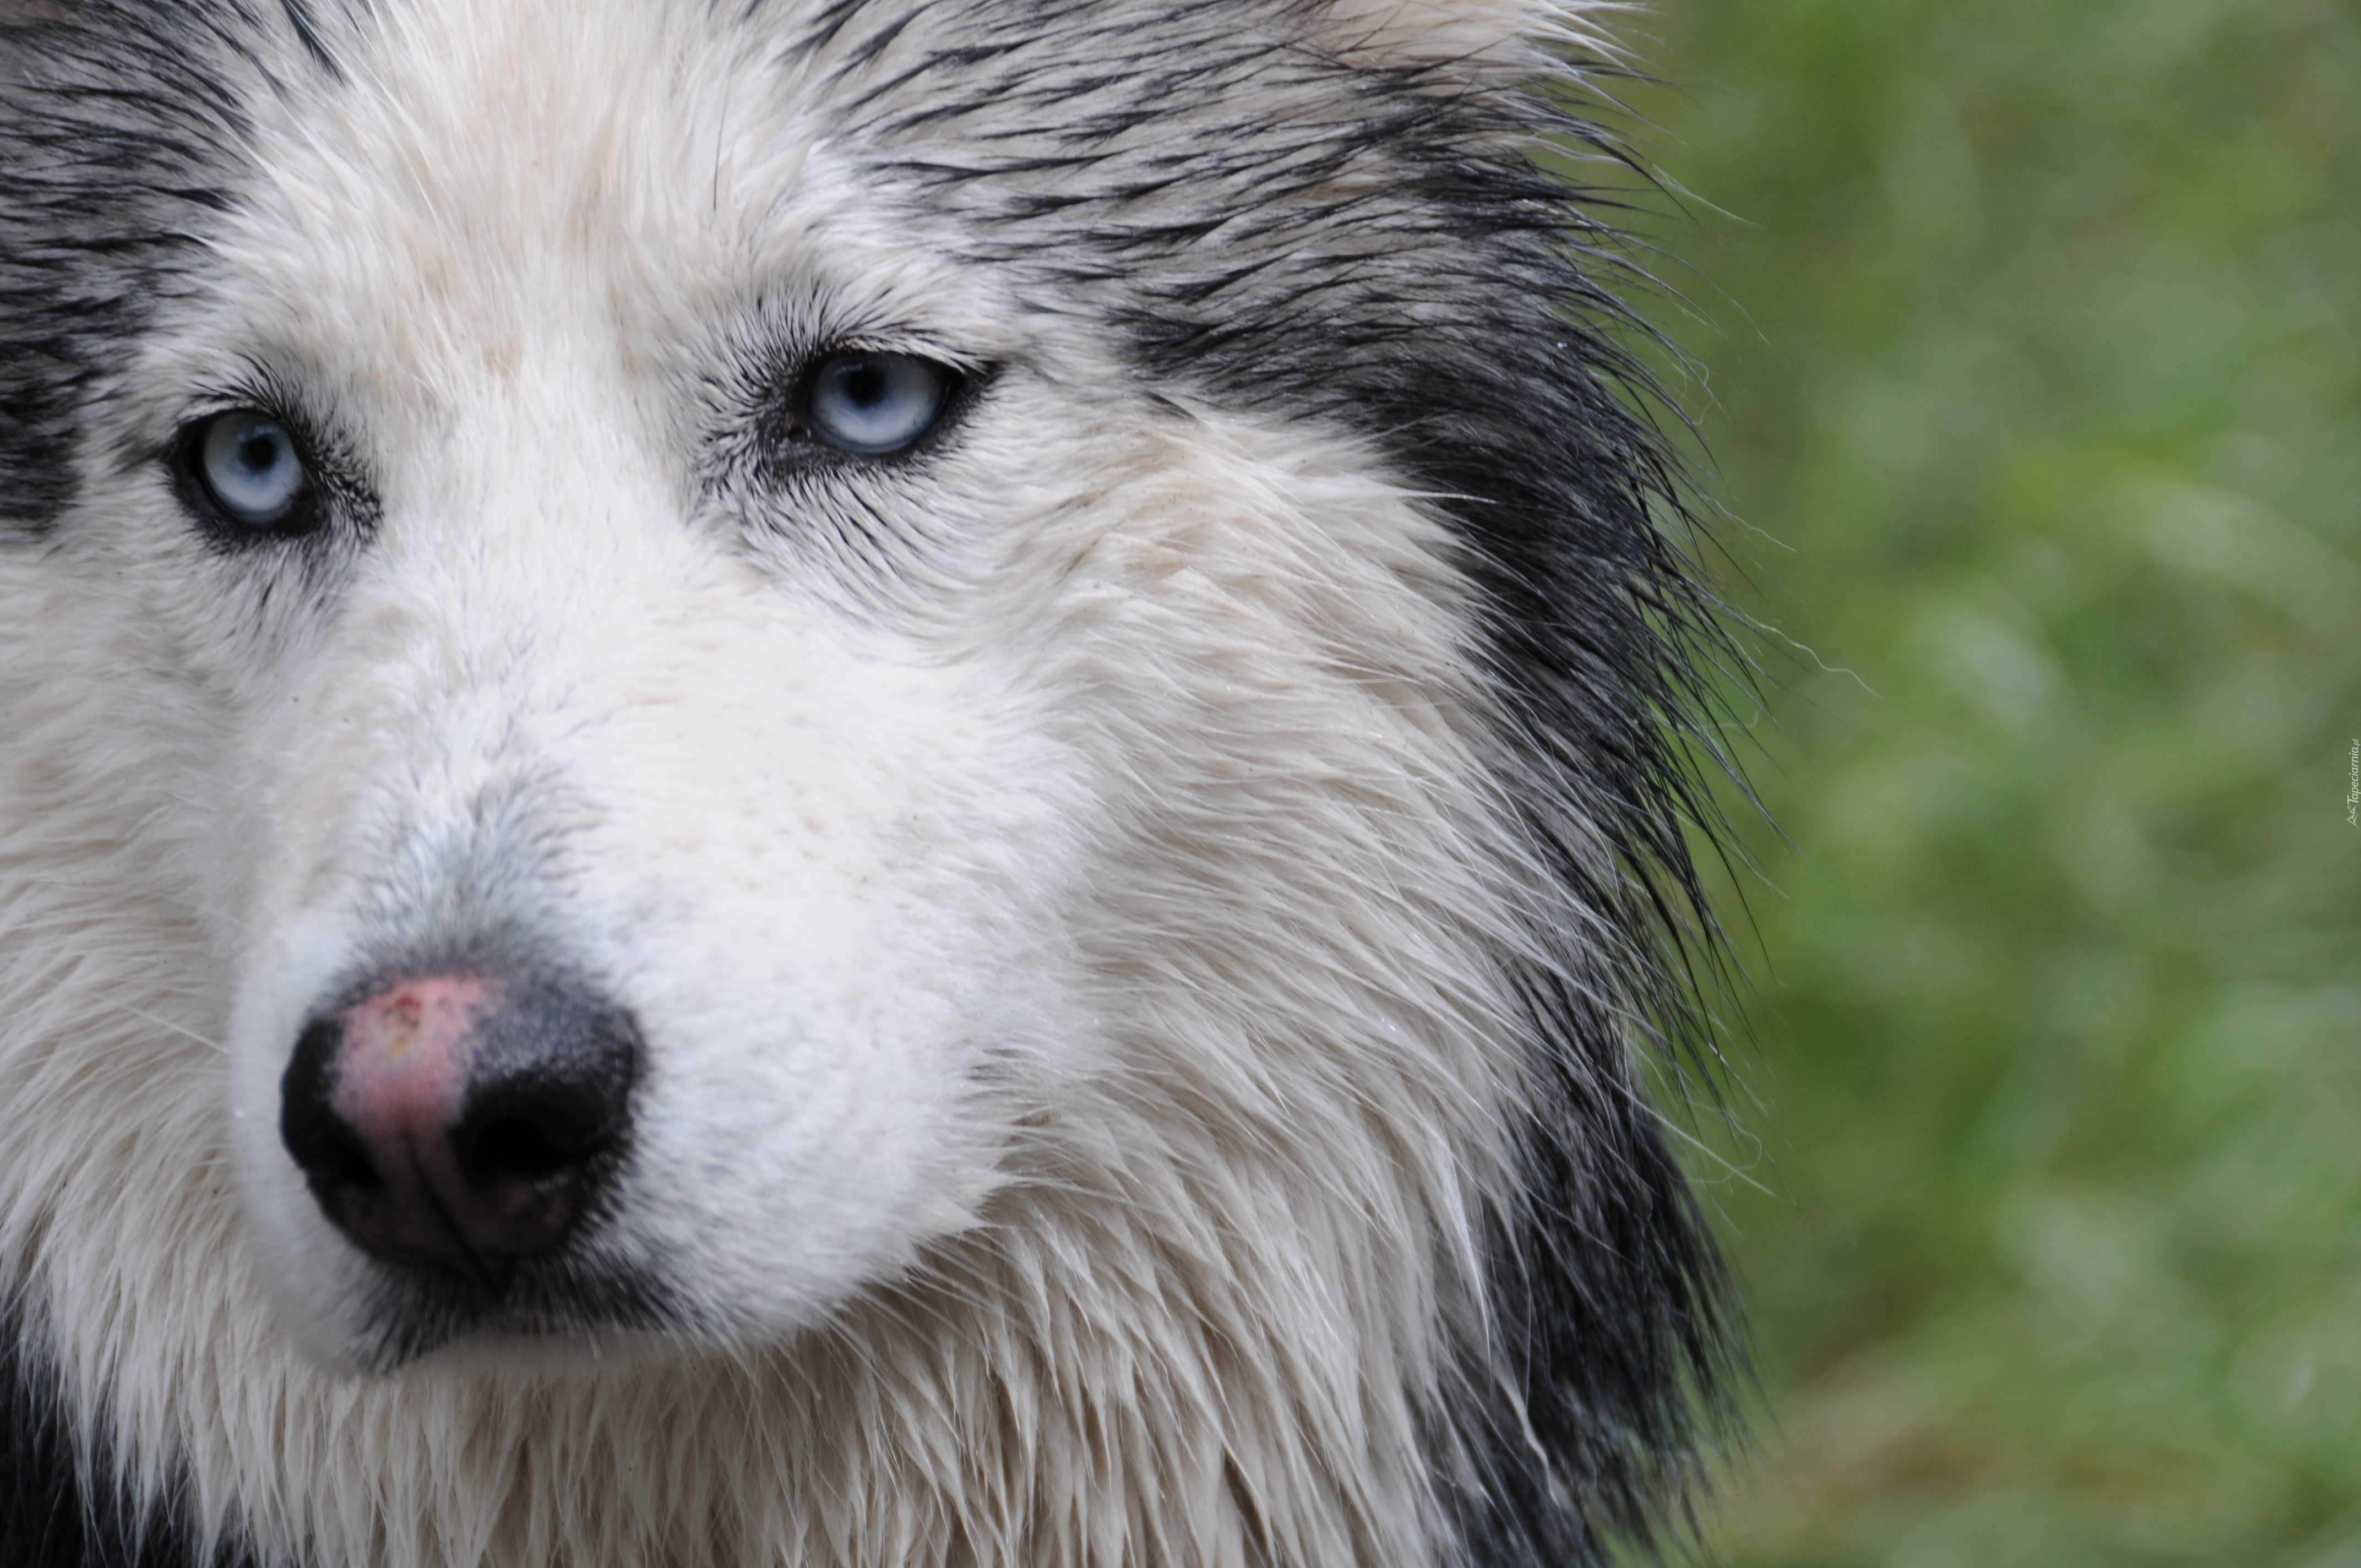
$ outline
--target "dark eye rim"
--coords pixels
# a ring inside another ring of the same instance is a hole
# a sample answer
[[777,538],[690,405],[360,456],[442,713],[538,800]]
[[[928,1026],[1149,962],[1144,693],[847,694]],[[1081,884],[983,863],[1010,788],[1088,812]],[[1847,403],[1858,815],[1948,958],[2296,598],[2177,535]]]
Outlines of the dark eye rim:
[[[950,436],[992,376],[991,367],[967,367],[905,346],[856,343],[835,343],[804,356],[768,421],[769,439],[764,443],[774,466],[788,470],[825,466],[879,467],[919,460]],[[865,450],[839,444],[820,431],[811,415],[811,399],[820,375],[831,362],[849,356],[900,357],[922,363],[942,377],[945,384],[942,399],[932,421],[906,444],[881,450]]]
[[[213,409],[188,421],[174,435],[168,457],[176,495],[210,542],[222,548],[237,549],[308,538],[321,532],[327,520],[323,468],[316,455],[320,446],[310,438],[302,422],[259,400]],[[208,435],[220,420],[242,416],[260,417],[286,431],[304,472],[302,481],[285,514],[266,523],[238,518],[221,502],[203,473],[203,450]]]

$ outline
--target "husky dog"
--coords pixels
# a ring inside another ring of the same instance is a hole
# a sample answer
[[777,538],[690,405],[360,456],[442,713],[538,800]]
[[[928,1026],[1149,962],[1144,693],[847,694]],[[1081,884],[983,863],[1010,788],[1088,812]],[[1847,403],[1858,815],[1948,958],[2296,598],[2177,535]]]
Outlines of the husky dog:
[[1607,53],[1583,5],[1545,0],[0,0],[0,1563],[14,1568],[623,1568],[1586,1564],[1678,1525],[1729,1383],[1729,1317],[1711,1247],[1648,1088],[1699,1036],[1686,985],[1697,653],[1716,634],[1607,280],[1620,251],[1563,177],[1614,149],[1572,112]]

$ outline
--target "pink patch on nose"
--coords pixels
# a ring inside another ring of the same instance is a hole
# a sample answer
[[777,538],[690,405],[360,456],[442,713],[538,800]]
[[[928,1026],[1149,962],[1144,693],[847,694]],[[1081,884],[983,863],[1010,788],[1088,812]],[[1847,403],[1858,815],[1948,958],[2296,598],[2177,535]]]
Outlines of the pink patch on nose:
[[342,1015],[343,1036],[331,1102],[335,1113],[373,1146],[401,1146],[426,1131],[438,1135],[458,1118],[467,1082],[475,1018],[494,998],[493,988],[480,977],[428,976],[401,981],[350,1008]]

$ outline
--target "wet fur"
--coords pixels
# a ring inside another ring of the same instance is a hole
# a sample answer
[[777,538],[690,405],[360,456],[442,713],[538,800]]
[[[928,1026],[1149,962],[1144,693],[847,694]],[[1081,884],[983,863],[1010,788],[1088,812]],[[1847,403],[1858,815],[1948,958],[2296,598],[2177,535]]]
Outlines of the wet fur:
[[[1603,54],[1579,5],[1030,0],[163,5],[0,4],[0,1564],[1527,1564],[1593,1562],[1680,1519],[1730,1352],[1719,1272],[1645,1081],[1698,1037],[1686,987],[1695,646],[1713,637],[1663,450],[1634,402],[1613,241],[1551,167],[1611,148],[1567,111]],[[302,1012],[367,966],[514,948],[560,955],[650,1020],[653,1130],[608,1227],[639,1296],[546,1306],[548,1333],[478,1334],[387,1288],[310,1214],[271,1133],[271,1097]],[[897,467],[782,473],[764,455],[782,365],[844,340],[917,345],[971,368],[972,403],[928,451]],[[263,398],[307,422],[335,488],[335,526],[286,549],[208,538],[170,490],[163,454],[192,412]]]

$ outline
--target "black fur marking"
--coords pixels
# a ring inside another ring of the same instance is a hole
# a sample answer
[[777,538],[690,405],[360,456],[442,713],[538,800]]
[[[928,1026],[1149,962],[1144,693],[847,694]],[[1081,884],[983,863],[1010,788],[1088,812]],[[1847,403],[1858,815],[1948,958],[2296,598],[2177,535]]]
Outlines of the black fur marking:
[[225,150],[236,116],[232,88],[207,70],[211,41],[193,8],[120,5],[103,0],[76,0],[70,20],[0,34],[0,538],[46,533],[78,494],[88,414],[125,360],[120,345],[134,339],[195,247],[192,234],[204,217],[227,206],[218,177],[236,160]]
[[[114,1460],[102,1447],[79,1457],[69,1437],[53,1376],[26,1335],[16,1310],[0,1305],[0,1568],[261,1568],[255,1560],[226,1546],[209,1560],[201,1557],[189,1531],[171,1508],[152,1508],[140,1514],[111,1492]],[[85,1476],[99,1478],[99,1491],[85,1484]]]

